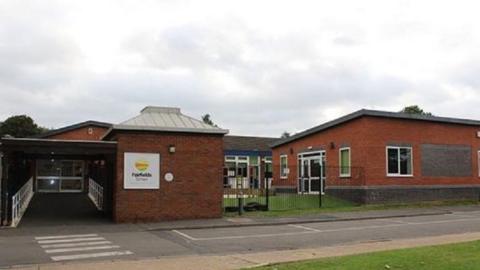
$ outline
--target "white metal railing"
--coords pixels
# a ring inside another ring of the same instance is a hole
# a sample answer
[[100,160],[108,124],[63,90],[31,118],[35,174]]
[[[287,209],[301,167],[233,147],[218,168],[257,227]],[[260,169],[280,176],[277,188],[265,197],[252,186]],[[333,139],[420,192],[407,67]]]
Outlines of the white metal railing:
[[89,197],[93,202],[96,206],[98,210],[103,210],[103,187],[97,183],[97,182],[90,178],[89,179],[89,191],[88,195]]
[[11,225],[12,227],[16,227],[19,223],[32,198],[34,194],[33,187],[33,178],[30,178],[20,189],[12,198],[12,220]]

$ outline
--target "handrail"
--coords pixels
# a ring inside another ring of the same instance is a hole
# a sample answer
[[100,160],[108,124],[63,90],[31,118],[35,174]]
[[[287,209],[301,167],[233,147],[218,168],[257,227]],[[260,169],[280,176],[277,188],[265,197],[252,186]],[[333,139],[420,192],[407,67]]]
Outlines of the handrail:
[[89,179],[89,191],[88,195],[97,208],[99,210],[103,210],[103,187],[97,183],[97,182],[90,178]]
[[12,227],[16,227],[19,223],[32,198],[34,194],[33,187],[33,178],[30,178],[19,190],[12,198],[12,220],[11,225]]

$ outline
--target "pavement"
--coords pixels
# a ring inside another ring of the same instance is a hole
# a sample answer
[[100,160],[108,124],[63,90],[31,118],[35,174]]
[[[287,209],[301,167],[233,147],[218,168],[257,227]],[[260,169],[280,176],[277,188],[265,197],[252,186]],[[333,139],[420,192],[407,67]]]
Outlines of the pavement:
[[338,256],[371,251],[476,240],[480,239],[480,208],[476,206],[423,208],[324,214],[299,217],[279,218],[230,218],[145,224],[117,224],[101,222],[78,225],[66,224],[46,226],[21,226],[16,229],[8,229],[0,230],[0,268],[41,269],[91,269],[98,266],[104,269],[237,269],[261,264],[314,258],[325,256]]
[[235,227],[262,226],[309,223],[324,222],[352,221],[355,220],[365,220],[383,218],[410,217],[448,214],[458,210],[467,211],[480,209],[478,206],[461,206],[459,207],[446,207],[424,208],[396,209],[347,212],[327,213],[312,214],[296,216],[282,217],[258,217],[250,216],[213,219],[187,220],[145,224],[141,225],[147,230],[174,230],[197,229],[222,228]]

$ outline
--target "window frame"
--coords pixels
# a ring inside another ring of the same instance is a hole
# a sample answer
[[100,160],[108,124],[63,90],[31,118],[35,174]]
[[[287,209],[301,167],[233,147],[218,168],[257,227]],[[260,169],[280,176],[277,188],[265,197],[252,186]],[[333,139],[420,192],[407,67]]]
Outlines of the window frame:
[[[413,162],[414,164],[413,158],[414,154],[413,153],[413,147],[411,146],[386,146],[386,173],[387,177],[414,177],[414,171]],[[400,149],[409,149],[410,151],[411,156],[410,161],[411,173],[409,174],[401,174]],[[394,149],[398,150],[398,173],[389,173],[389,166],[388,150],[390,149]]]
[[282,158],[285,158],[285,169],[289,168],[288,167],[288,155],[284,154],[281,154],[280,157],[279,161],[280,173],[280,178],[282,179],[286,179],[288,178],[288,174],[286,171],[284,175],[284,170],[282,168]]
[[[339,148],[339,177],[344,178],[352,177],[351,176],[351,163],[352,165],[351,158],[351,147],[343,147]],[[344,174],[342,172],[342,151],[348,151],[348,158],[349,164],[348,169],[348,173]]]

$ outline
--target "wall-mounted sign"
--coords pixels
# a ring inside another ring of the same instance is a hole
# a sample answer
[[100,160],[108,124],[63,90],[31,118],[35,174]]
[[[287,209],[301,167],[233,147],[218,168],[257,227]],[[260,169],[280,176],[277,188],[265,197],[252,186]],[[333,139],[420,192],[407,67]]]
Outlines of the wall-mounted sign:
[[160,165],[160,155],[152,153],[124,153],[124,189],[159,189]]
[[480,138],[480,131],[477,131],[477,138]]
[[170,182],[172,182],[174,179],[174,177],[172,173],[168,172],[169,173],[166,173],[164,177],[165,181]]

